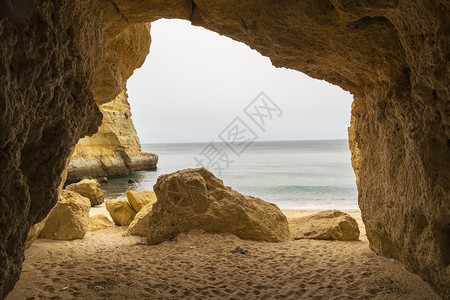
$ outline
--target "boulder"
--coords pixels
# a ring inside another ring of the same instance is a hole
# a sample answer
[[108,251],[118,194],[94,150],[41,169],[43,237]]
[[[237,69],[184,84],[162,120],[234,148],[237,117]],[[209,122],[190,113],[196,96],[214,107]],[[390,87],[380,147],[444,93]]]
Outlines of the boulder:
[[348,214],[344,212],[336,210],[325,210],[312,215],[298,218],[289,219],[289,226],[294,239],[307,239],[330,240],[353,241],[358,240],[360,232],[356,220]]
[[156,196],[154,191],[127,191],[126,194],[128,201],[135,211],[138,212],[146,205],[149,203],[155,203],[156,201]]
[[128,226],[133,220],[136,214],[136,213],[126,199],[120,199],[116,200],[110,200],[105,202],[105,206],[109,213],[115,224],[121,226]]
[[66,190],[69,190],[77,193],[89,199],[91,203],[91,205],[97,205],[103,203],[104,199],[104,196],[99,184],[96,180],[88,179],[84,179],[80,181],[81,182],[71,184],[67,186],[66,185]]
[[130,224],[127,229],[127,232],[133,235],[141,236],[143,237],[147,237],[149,233],[149,220],[150,216],[153,206],[154,203],[156,203],[156,197],[155,197],[153,202],[151,202],[144,206],[136,215],[134,219]]
[[[125,89],[115,97],[115,99],[98,106],[103,115],[102,123],[97,133],[91,136],[87,136],[79,140],[70,159],[68,167],[68,179],[73,182],[80,180],[84,176],[96,177],[111,176],[119,176],[124,175],[141,170],[156,169],[158,158],[156,154],[141,151],[141,145],[134,125],[131,116],[130,106],[127,100],[128,96]],[[139,31],[141,31],[141,36],[135,40],[145,41],[145,35],[148,35],[148,29],[141,25]],[[102,82],[101,88],[104,88],[106,83],[112,82],[110,78]],[[114,84],[114,89],[118,86]]]
[[90,232],[99,230],[114,226],[114,223],[109,220],[108,217],[102,214],[98,214],[91,217],[90,216],[88,230]]
[[44,226],[39,235],[40,238],[63,240],[70,240],[83,238],[88,229],[89,219],[89,212],[91,204],[88,198],[84,197],[77,193],[67,190],[63,190],[60,195],[60,197],[55,207],[51,211],[48,216]]
[[46,221],[48,216],[45,219],[40,222],[33,225],[30,229],[27,235],[27,238],[25,242],[25,249],[27,249],[31,247],[31,246],[38,237],[40,233],[44,227]]
[[180,233],[187,232],[193,229],[202,229],[206,232],[223,233],[230,233],[244,239],[273,242],[278,242],[288,240],[290,236],[289,227],[286,217],[276,205],[251,196],[245,196],[223,185],[223,182],[205,168],[180,170],[174,173],[160,176],[154,186],[157,200],[153,207],[149,217],[149,227],[148,244],[157,244],[176,236]]

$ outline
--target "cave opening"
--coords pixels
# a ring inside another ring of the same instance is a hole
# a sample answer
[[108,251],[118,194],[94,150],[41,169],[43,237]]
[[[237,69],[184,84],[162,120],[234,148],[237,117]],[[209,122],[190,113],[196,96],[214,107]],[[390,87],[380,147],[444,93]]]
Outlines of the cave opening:
[[[351,154],[348,146],[347,129],[350,123],[351,94],[327,82],[313,79],[302,73],[290,69],[274,67],[269,59],[246,45],[203,28],[191,25],[188,21],[173,19],[163,19],[151,23],[152,44],[144,65],[135,71],[127,83],[128,100],[131,106],[132,118],[144,151],[159,154],[158,170],[150,172],[137,172],[102,185],[107,196],[111,198],[123,197],[127,189],[151,190],[158,176],[187,168],[206,167],[236,190],[275,203],[283,209],[358,209],[355,176],[350,163]],[[225,135],[234,126],[246,131],[239,137],[250,141],[242,146],[237,145]],[[252,111],[251,102],[260,107],[259,115]],[[139,179],[133,184],[126,184],[129,178]],[[261,108],[262,101],[266,101],[267,106]]]

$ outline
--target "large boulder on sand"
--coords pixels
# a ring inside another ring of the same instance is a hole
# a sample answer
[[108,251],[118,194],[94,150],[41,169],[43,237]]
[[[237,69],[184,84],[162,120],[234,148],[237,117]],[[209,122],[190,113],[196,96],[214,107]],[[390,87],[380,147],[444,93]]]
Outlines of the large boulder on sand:
[[303,217],[290,219],[289,224],[292,235],[294,239],[308,239],[331,240],[351,241],[359,239],[360,232],[356,220],[348,214],[337,210],[329,210],[325,211],[322,211],[312,215]]
[[153,207],[149,217],[149,227],[148,244],[157,244],[169,239],[181,233],[196,229],[202,229],[207,232],[224,233],[231,233],[243,239],[276,242],[288,240],[290,236],[288,224],[286,217],[276,205],[251,196],[245,196],[223,185],[222,180],[218,179],[210,172],[203,168],[182,170],[174,173],[160,176],[154,186],[157,200]]
[[110,200],[105,202],[105,206],[109,213],[115,224],[121,226],[128,226],[133,220],[136,214],[136,213],[129,203],[128,203],[126,199],[120,199],[116,200]]
[[90,232],[104,229],[110,227],[114,226],[114,223],[108,219],[108,217],[102,214],[98,214],[90,217],[89,222],[88,231]]
[[88,179],[84,179],[80,181],[81,182],[71,184],[67,186],[66,185],[66,190],[69,190],[78,193],[83,196],[89,199],[91,203],[91,205],[97,205],[103,203],[104,199],[104,195],[100,187],[100,184],[95,180]]
[[149,203],[151,202],[152,203],[156,202],[156,196],[154,192],[155,191],[127,191],[126,194],[128,201],[132,207],[136,212],[140,212],[141,209]]
[[149,234],[149,220],[150,216],[153,206],[154,203],[156,203],[156,196],[153,201],[144,206],[136,215],[134,219],[130,224],[127,229],[127,232],[133,235],[141,236],[146,238]]
[[83,238],[88,229],[89,219],[89,212],[91,204],[88,198],[84,197],[77,193],[71,191],[63,190],[60,195],[60,197],[55,207],[51,211],[48,216],[44,226],[39,235],[40,238],[63,240],[69,240]]

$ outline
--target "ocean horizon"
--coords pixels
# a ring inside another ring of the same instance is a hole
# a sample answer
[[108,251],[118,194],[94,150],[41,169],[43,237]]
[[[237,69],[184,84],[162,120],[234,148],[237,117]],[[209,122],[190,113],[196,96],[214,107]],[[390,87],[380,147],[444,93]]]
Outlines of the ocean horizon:
[[[357,198],[356,179],[351,166],[351,155],[347,140],[336,140],[267,141],[255,141],[238,155],[224,143],[205,143],[201,142],[187,143],[172,143],[142,144],[142,150],[146,152],[153,152],[159,155],[158,169],[154,171],[141,171],[117,178],[110,178],[108,183],[102,185],[106,199],[113,199],[124,198],[127,190],[153,190],[153,186],[160,175],[174,172],[181,169],[205,166],[218,177],[223,180],[224,184],[243,194],[258,197],[266,201],[274,203],[282,209],[358,209]],[[130,177],[138,181],[132,184],[126,183]],[[213,157],[217,158],[215,162],[207,163]],[[227,154],[228,159],[224,159],[223,153]]]

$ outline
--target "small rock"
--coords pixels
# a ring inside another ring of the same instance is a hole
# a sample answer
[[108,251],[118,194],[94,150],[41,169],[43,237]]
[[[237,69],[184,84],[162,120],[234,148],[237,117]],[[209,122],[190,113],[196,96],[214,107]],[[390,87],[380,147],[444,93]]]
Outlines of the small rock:
[[56,205],[49,214],[44,226],[39,235],[40,238],[63,240],[70,240],[83,238],[88,229],[89,221],[89,212],[91,205],[89,199],[75,192],[64,190],[60,193],[60,197]]
[[242,248],[239,246],[237,246],[234,251],[231,251],[234,253],[247,254],[248,252],[249,251]]
[[134,184],[139,182],[137,180],[133,178],[129,178],[127,182],[130,184]]
[[136,213],[132,208],[126,199],[120,199],[116,200],[110,200],[105,202],[106,209],[107,209],[110,214],[112,219],[113,219],[114,223],[120,226],[128,226],[133,220],[136,214]]
[[108,183],[108,178],[106,177],[102,177],[98,179],[98,182],[101,183]]
[[222,181],[204,168],[180,170],[174,173],[159,176],[154,188],[158,200],[153,206],[149,218],[149,227],[148,241],[150,245],[161,243],[174,237],[181,233],[185,233],[195,229],[201,229],[206,232],[219,233],[230,233],[244,239],[273,242],[287,241],[290,237],[289,227],[286,217],[276,205],[255,197],[245,196],[225,186]]
[[294,239],[307,239],[330,240],[352,241],[360,239],[359,238],[360,231],[356,220],[346,213],[338,210],[329,210],[325,211],[322,211],[312,215],[298,218],[290,219],[289,224],[292,235]]
[[104,199],[104,195],[101,189],[99,184],[96,180],[88,179],[84,179],[79,182],[66,186],[66,190],[69,190],[77,193],[89,199],[91,203],[92,206],[97,205],[103,203]]

